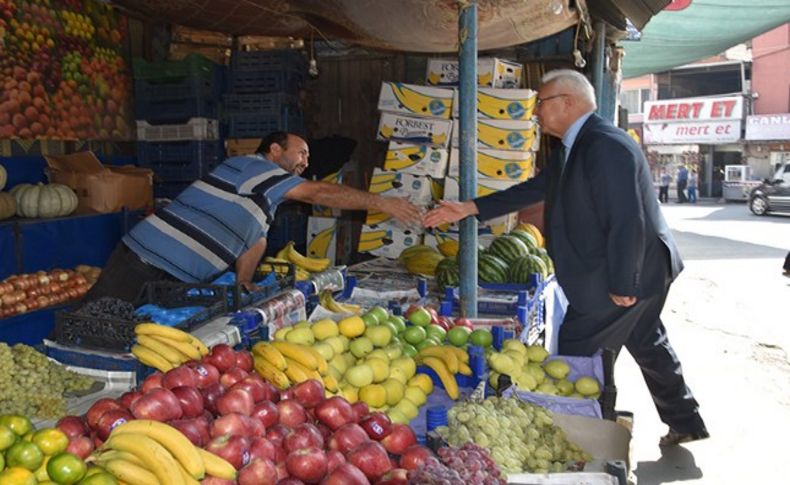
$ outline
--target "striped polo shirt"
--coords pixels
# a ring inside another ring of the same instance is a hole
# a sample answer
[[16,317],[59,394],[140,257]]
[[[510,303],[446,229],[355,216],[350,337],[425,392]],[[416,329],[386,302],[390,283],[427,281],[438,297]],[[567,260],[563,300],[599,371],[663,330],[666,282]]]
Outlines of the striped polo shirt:
[[289,173],[274,163],[259,156],[246,156],[228,158],[209,174],[188,187],[169,204],[140,222],[123,238],[123,242],[144,261],[165,271],[184,282],[203,282],[211,280],[235,264],[236,259],[266,235],[279,204],[289,190],[302,183],[304,179]]

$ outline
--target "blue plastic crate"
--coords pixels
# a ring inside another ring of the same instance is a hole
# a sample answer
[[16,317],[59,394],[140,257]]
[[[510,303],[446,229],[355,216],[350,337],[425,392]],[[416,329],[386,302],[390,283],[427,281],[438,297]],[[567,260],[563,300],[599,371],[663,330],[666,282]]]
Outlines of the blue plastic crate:
[[298,133],[302,133],[304,130],[303,118],[301,113],[292,113],[287,116],[233,115],[229,116],[225,119],[228,127],[227,131],[229,138],[261,138],[274,131],[288,131]]
[[228,94],[223,97],[223,116],[240,115],[275,116],[285,116],[301,114],[297,98],[283,93],[270,93],[266,94]]
[[224,160],[224,146],[222,141],[182,141],[180,142],[138,142],[138,160],[139,166],[152,169],[160,180],[168,182],[183,181],[192,181],[205,175]]
[[192,118],[219,118],[220,103],[217,99],[209,97],[190,97],[186,98],[150,101],[138,97],[135,101],[136,119],[143,120],[154,123],[185,123]]
[[231,58],[231,71],[249,71],[278,70],[291,69],[305,71],[307,62],[305,58],[300,52],[293,50],[274,50],[270,51],[234,51]]
[[297,94],[304,84],[305,78],[301,72],[291,69],[284,70],[239,71],[231,71],[229,85],[231,91],[237,93],[282,93]]
[[158,82],[143,80],[136,80],[134,84],[134,94],[137,101],[156,102],[165,102],[179,99],[194,98],[201,98],[219,99],[223,91],[223,75],[221,69],[216,69],[214,76],[209,78],[195,77],[188,77],[169,82]]

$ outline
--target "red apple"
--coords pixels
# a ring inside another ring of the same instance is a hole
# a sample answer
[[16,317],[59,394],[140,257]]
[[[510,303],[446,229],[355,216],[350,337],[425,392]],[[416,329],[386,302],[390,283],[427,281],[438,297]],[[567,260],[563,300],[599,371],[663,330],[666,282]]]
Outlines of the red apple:
[[301,403],[304,408],[310,409],[316,406],[324,400],[325,396],[324,386],[317,379],[309,379],[298,384],[289,390],[295,399]]
[[157,371],[145,378],[142,384],[141,389],[142,393],[146,393],[151,390],[159,387],[163,387],[162,384],[163,373]]
[[263,401],[270,401],[276,404],[276,403],[280,401],[281,397],[280,391],[271,383],[264,380],[265,394]]
[[282,472],[278,464],[278,477],[284,476],[285,478],[280,479],[277,483],[277,485],[306,485],[303,481],[298,479],[289,477],[287,476],[288,472],[285,468],[285,464],[283,462],[282,467]]
[[321,485],[370,485],[370,482],[361,470],[355,466],[349,463],[342,463],[331,471],[327,477],[321,482]]
[[454,325],[453,321],[451,317],[444,316],[440,316],[438,321],[437,324],[438,325],[444,329],[446,331],[450,331],[448,330],[454,326]]
[[204,360],[213,365],[218,369],[220,373],[224,373],[236,366],[236,355],[232,348],[226,344],[218,344],[213,347],[209,355],[203,358]]
[[279,422],[284,425],[290,428],[294,428],[307,421],[307,415],[303,406],[295,400],[291,399],[283,400],[277,403],[279,414]]
[[322,423],[318,422],[316,425],[323,438],[325,443],[328,443],[329,439],[330,439],[333,432],[330,428]]
[[185,418],[195,418],[203,415],[204,409],[204,400],[202,394],[194,387],[180,386],[171,389],[178,399],[182,409],[182,416]]
[[358,446],[349,452],[346,456],[347,461],[361,470],[369,480],[375,481],[393,468],[386,450],[380,443],[372,441],[368,441]]
[[186,386],[189,387],[197,387],[197,372],[188,366],[183,365],[170,370],[165,373],[162,379],[162,386],[168,389],[172,389],[176,387]]
[[309,447],[290,452],[286,459],[286,467],[289,474],[293,477],[308,483],[317,483],[327,474],[327,457],[322,449],[315,447]]
[[252,396],[254,403],[262,402],[267,396],[267,390],[263,380],[256,374],[251,374],[232,386],[231,389],[238,388],[246,390]]
[[98,437],[102,440],[106,440],[114,428],[135,418],[127,411],[123,409],[110,409],[101,416],[97,422],[96,431]]
[[358,422],[370,412],[367,403],[362,401],[358,401],[352,405],[352,410],[353,408],[355,419],[354,417],[354,422]]
[[431,317],[431,324],[438,324],[439,320],[439,316],[438,313],[435,308],[428,306],[425,307],[426,311],[427,310]]
[[225,387],[229,389],[237,383],[241,381],[245,378],[249,376],[249,373],[238,367],[234,367],[221,375],[220,381]]
[[202,416],[197,418],[175,420],[168,422],[171,426],[177,429],[183,434],[196,446],[202,448],[208,444],[211,440],[211,438],[209,425],[205,417]]
[[143,392],[135,390],[123,393],[119,399],[122,406],[126,407],[127,409],[130,408],[134,401],[143,395]]
[[225,394],[226,390],[219,382],[211,384],[201,390],[204,400],[204,405],[205,409],[214,414],[218,413],[216,405],[219,398]]
[[371,439],[379,441],[388,436],[392,431],[392,424],[390,419],[386,414],[379,412],[375,412],[366,416],[360,421],[360,425]]
[[79,436],[70,439],[66,451],[78,456],[84,460],[94,451],[94,440],[87,436]]
[[264,437],[258,437],[253,440],[250,447],[250,454],[251,460],[258,458],[271,460],[276,463],[277,459],[277,446],[270,440]]
[[255,430],[253,420],[245,415],[237,413],[229,413],[213,421],[210,427],[210,434],[212,438],[228,435],[237,436],[251,437],[255,436],[254,431]]
[[226,460],[238,470],[249,462],[249,442],[247,438],[240,436],[234,436],[227,435],[214,438],[207,447],[206,450]]
[[252,372],[254,363],[252,355],[249,351],[240,351],[236,353],[236,367],[240,368],[248,372]]
[[388,452],[397,455],[401,455],[410,446],[416,444],[416,437],[412,429],[408,425],[397,423],[392,425],[392,430],[390,434],[381,440],[381,443]]
[[291,432],[291,428],[279,423],[267,429],[265,437],[271,441],[277,446],[281,446],[282,443],[287,435]]
[[212,384],[219,382],[220,376],[219,370],[214,366],[207,362],[190,361],[187,365],[194,369],[197,382],[197,387],[201,389],[205,388]]
[[277,481],[277,472],[275,464],[270,459],[253,459],[243,468],[238,472],[238,485],[275,485]]
[[315,447],[323,449],[324,441],[318,429],[313,424],[307,423],[303,423],[291,431],[285,438],[283,442],[283,446],[286,451],[290,453],[299,449],[306,448]]
[[99,418],[106,412],[112,409],[124,409],[122,405],[114,399],[107,398],[103,398],[96,401],[89,409],[86,414],[86,421],[90,429],[96,429]]
[[415,304],[410,304],[403,316],[407,319],[408,319],[411,314],[412,313],[417,310],[423,307],[420,306]]
[[461,326],[471,329],[469,330],[474,330],[474,326],[473,324],[469,319],[461,317],[462,318],[456,318],[454,322],[454,326]]
[[277,405],[270,401],[262,401],[255,406],[251,415],[251,417],[259,421],[267,428],[268,428],[279,422],[279,411]]
[[254,408],[254,404],[251,394],[242,389],[232,389],[227,392],[217,400],[216,407],[219,414],[224,415],[231,413],[240,413],[250,417]]
[[412,470],[417,468],[423,464],[427,459],[433,456],[433,452],[425,446],[416,444],[408,447],[403,453],[400,458],[399,465],[402,468],[408,470]]
[[375,482],[375,485],[409,485],[408,475],[408,471],[402,468],[396,468],[391,470],[382,476],[379,480]]
[[69,439],[73,439],[80,436],[86,436],[89,432],[89,430],[84,422],[80,417],[74,416],[66,416],[57,421],[56,427],[68,436]]
[[181,418],[182,412],[180,402],[173,392],[164,388],[155,388],[145,394],[134,402],[131,411],[136,419],[150,419],[163,422]]
[[344,455],[339,451],[335,450],[331,450],[327,452],[328,467],[327,465],[328,472],[330,473],[338,466],[346,462]]
[[354,412],[351,405],[343,398],[338,396],[334,396],[321,402],[315,407],[315,414],[317,419],[328,426],[331,430],[336,430],[347,423],[354,422]]
[[329,449],[339,451],[345,455],[351,450],[364,443],[370,440],[369,439],[367,434],[357,423],[349,423],[336,430],[330,439],[328,445]]
[[203,479],[201,480],[200,485],[236,485],[237,482],[234,480],[228,480],[208,475]]

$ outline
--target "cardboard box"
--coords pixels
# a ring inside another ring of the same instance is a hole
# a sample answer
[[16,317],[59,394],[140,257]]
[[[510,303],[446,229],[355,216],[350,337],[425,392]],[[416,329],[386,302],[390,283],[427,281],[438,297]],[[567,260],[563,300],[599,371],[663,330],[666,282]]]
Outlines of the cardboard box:
[[199,54],[218,64],[228,64],[231,54],[230,48],[205,45],[186,43],[171,43],[169,49],[168,58],[172,60],[182,60],[192,54]]
[[413,203],[417,205],[427,205],[431,200],[431,181],[430,177],[420,176],[406,173],[387,171],[376,168],[374,170],[370,185],[369,192],[376,193],[383,196],[392,197],[406,197]]
[[[477,125],[478,147],[491,149],[521,151],[537,151],[540,143],[540,135],[537,123],[527,120],[499,120],[478,118]],[[452,132],[452,147],[458,147],[460,134],[460,122],[456,118]]]
[[404,228],[394,223],[387,222],[375,225],[362,225],[358,247],[358,252],[365,252],[384,257],[391,258],[397,258],[404,249],[422,243],[422,233],[418,228],[410,229]]
[[423,118],[396,113],[382,112],[378,130],[377,139],[384,141],[395,141],[414,144],[429,145],[441,148],[448,148],[454,123],[448,119]]
[[329,217],[309,217],[307,228],[307,247],[306,256],[314,258],[328,258],[334,267],[336,256],[337,234],[338,227],[337,219]]
[[[477,67],[478,73],[478,86],[486,87],[514,89],[523,87],[523,66],[518,62],[495,58],[479,58]],[[458,86],[458,59],[429,59],[426,76],[427,84],[438,86]]]
[[[521,182],[518,181],[510,181],[482,178],[478,179],[477,197],[486,195],[506,189]],[[460,200],[460,191],[459,178],[450,176],[445,179],[444,192],[444,200],[456,201]]]
[[48,166],[48,176],[51,182],[67,185],[74,190],[78,198],[77,213],[106,213],[115,212],[127,208],[131,210],[145,209],[153,206],[153,172],[149,169],[145,169],[132,166],[112,167],[104,167],[93,152],[88,151],[65,155],[51,155],[45,156]]
[[393,82],[382,82],[378,104],[379,111],[394,112],[423,117],[449,119],[453,111],[454,89],[448,89]]
[[384,167],[385,170],[396,171],[418,175],[427,175],[436,178],[442,178],[446,175],[448,159],[448,149],[431,147],[426,145],[418,145],[408,144],[391,141],[389,145],[385,160]]
[[255,154],[261,142],[261,138],[250,138],[246,139],[226,139],[226,152],[228,157]]
[[[478,117],[482,118],[508,120],[528,120],[532,118],[537,99],[537,92],[529,89],[479,88],[477,92],[477,109]],[[457,89],[455,93],[453,104],[453,117],[458,119],[460,106]]]
[[[317,205],[313,205],[313,216],[322,217],[340,217],[343,210],[334,208]],[[342,168],[339,171],[332,173],[321,179],[321,181],[334,184],[343,184],[343,173]]]
[[[477,154],[477,172],[479,178],[485,178],[510,181],[524,181],[534,177],[534,152],[528,151],[514,151],[500,150],[478,149]],[[449,169],[448,176],[460,177],[460,155],[458,150],[453,148],[450,153]]]
[[195,29],[179,25],[173,25],[171,29],[172,42],[180,42],[230,48],[233,43],[233,37],[229,35],[219,32]]

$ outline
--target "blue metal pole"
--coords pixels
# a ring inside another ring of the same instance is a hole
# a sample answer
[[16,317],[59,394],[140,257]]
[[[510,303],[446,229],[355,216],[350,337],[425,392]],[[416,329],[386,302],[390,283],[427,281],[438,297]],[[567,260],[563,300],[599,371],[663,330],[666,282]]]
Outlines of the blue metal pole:
[[[462,201],[475,199],[477,190],[477,130],[477,0],[460,2],[459,31],[459,101],[460,131],[459,135],[460,175],[460,197]],[[477,218],[469,217],[460,222],[460,250],[459,254],[460,278],[460,311],[462,316],[473,318],[477,316]]]
[[605,55],[605,46],[606,24],[602,21],[597,21],[594,27],[595,36],[593,48],[592,63],[592,83],[595,90],[596,100],[598,107],[597,111],[599,115],[603,115],[604,111],[603,107],[604,101],[604,91]]

